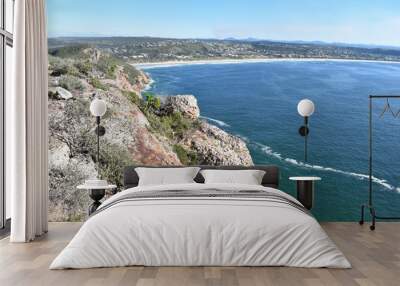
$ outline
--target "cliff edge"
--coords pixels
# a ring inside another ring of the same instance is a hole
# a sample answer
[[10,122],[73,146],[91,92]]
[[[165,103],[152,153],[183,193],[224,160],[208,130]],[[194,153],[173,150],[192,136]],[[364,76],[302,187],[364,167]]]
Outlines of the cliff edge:
[[[84,219],[90,200],[86,192],[77,190],[76,186],[80,184],[86,179],[95,177],[99,175],[122,188],[122,170],[127,165],[134,164],[157,165],[186,165],[195,164],[218,165],[253,165],[249,151],[242,140],[200,119],[200,110],[194,95],[182,95],[159,97],[153,94],[142,92],[150,80],[146,74],[110,55],[89,47],[66,47],[50,51],[49,62],[49,123],[50,143],[49,148],[50,206],[49,219],[53,221],[74,221]],[[97,166],[95,128],[95,119],[88,111],[94,92],[106,101],[108,109],[101,122],[106,129],[106,135],[100,139],[100,170]]]

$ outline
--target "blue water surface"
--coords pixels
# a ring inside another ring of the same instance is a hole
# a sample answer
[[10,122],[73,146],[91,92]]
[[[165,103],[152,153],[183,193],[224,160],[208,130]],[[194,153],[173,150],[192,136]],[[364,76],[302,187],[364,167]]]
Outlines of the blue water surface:
[[[368,172],[368,94],[400,94],[400,64],[390,63],[350,61],[278,61],[255,63],[191,65],[152,68],[146,70],[155,81],[150,90],[161,95],[192,94],[196,96],[201,110],[201,115],[228,132],[240,136],[246,140],[255,164],[275,164],[280,166],[282,172],[280,189],[295,196],[295,183],[288,180],[288,176],[303,175],[314,175],[322,177],[322,181],[317,183],[315,205],[312,211],[320,221],[354,221],[359,219],[359,207],[367,200],[368,184],[366,176]],[[380,118],[380,113],[387,101],[374,101],[374,175],[376,179],[374,185],[374,202],[380,215],[400,215],[400,167],[400,119],[387,114]],[[308,98],[314,101],[317,109],[310,119],[309,157],[308,165],[304,165],[304,142],[297,132],[303,120],[297,113],[297,102],[304,98]],[[396,113],[400,109],[400,101],[392,100],[390,104]]]

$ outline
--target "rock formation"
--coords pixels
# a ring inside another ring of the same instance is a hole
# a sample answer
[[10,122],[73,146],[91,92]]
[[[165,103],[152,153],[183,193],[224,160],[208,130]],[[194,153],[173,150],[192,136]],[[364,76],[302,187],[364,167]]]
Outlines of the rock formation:
[[61,98],[65,100],[67,100],[73,98],[73,97],[72,93],[65,89],[59,86],[57,88],[56,86],[56,91]]
[[237,137],[229,134],[217,127],[206,122],[202,122],[199,128],[187,134],[183,140],[179,143],[191,150],[195,150],[197,152],[200,164],[205,165],[242,165],[247,166],[254,165],[249,151],[244,141]]
[[174,112],[180,112],[185,116],[191,119],[197,119],[200,115],[200,110],[197,103],[197,99],[192,95],[176,95],[174,96],[169,96],[165,98],[161,107],[161,112],[168,114],[170,114]]

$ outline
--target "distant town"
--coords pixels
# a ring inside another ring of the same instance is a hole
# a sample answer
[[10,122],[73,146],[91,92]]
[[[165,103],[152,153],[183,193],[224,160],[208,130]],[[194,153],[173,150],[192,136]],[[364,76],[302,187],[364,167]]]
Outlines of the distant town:
[[388,47],[356,46],[341,44],[331,44],[319,42],[280,42],[260,40],[247,40],[227,39],[223,40],[207,39],[178,39],[143,37],[63,37],[59,38],[49,38],[49,43],[50,53],[52,48],[81,45],[91,46],[114,55],[124,60],[129,63],[145,63],[171,61],[184,61],[230,59],[281,58],[302,58],[335,59],[372,60],[387,61],[400,61],[400,49]]

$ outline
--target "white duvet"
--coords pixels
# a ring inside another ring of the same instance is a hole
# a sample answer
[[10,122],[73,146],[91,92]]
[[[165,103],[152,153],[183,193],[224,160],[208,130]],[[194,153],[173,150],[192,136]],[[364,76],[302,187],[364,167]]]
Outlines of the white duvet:
[[293,201],[297,202],[294,198],[278,190],[255,185],[209,184],[181,184],[173,185],[138,187],[126,190],[105,201],[101,206],[104,210],[88,219],[68,245],[51,264],[50,269],[106,267],[135,265],[158,266],[279,266],[349,268],[350,264],[313,217],[289,205],[260,199],[232,198],[187,198],[183,199],[171,198],[125,201],[115,204],[111,204],[123,196],[128,195],[132,192],[174,190],[201,190],[212,188],[220,190],[263,190],[285,196]]

